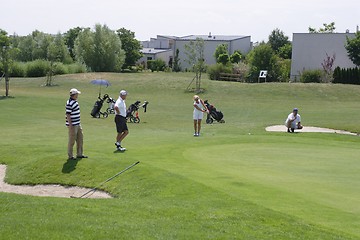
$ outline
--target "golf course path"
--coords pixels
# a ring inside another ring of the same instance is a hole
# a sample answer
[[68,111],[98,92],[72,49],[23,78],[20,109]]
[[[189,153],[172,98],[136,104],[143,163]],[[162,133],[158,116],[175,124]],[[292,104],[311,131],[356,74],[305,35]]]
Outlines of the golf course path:
[[[32,186],[28,185],[12,185],[8,184],[4,181],[6,173],[6,165],[0,165],[0,192],[14,193],[19,194],[37,196],[41,196],[60,197],[69,198],[72,196],[79,197],[92,189],[77,187],[67,187],[59,185],[36,185]],[[101,191],[96,191],[92,194],[91,192],[83,197],[94,198],[111,198],[111,195],[105,192]]]
[[[295,132],[310,132],[327,133],[331,133],[344,134],[357,136],[359,134],[341,130],[337,130],[333,129],[316,127],[308,126],[304,126],[303,129],[299,130],[295,130]],[[287,130],[287,128],[283,125],[275,125],[273,126],[269,126],[265,128],[266,131],[273,132],[286,132]]]

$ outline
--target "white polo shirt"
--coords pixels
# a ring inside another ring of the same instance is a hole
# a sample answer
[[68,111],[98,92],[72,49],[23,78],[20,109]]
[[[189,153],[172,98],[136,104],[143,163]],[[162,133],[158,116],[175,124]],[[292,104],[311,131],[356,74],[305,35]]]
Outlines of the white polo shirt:
[[116,106],[119,108],[120,114],[118,114],[124,117],[126,117],[126,105],[125,100],[123,100],[120,96],[115,103],[114,107]]
[[287,118],[285,122],[286,127],[290,121],[294,119],[296,119],[292,122],[291,126],[292,128],[296,128],[297,125],[300,121],[301,123],[301,117],[299,113],[298,115],[297,113],[296,118],[293,113],[290,113]]

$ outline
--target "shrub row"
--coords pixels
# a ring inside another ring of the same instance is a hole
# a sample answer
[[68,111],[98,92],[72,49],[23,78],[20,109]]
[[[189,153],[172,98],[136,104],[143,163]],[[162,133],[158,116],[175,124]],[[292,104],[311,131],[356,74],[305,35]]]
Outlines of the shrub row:
[[[49,72],[51,68],[50,67],[50,62],[43,60],[34,60],[36,61],[26,62],[27,63],[21,62],[14,62],[12,68],[11,77],[42,77],[46,76]],[[82,64],[77,63],[69,64],[64,64],[60,62],[55,62],[57,63],[53,63],[52,70],[54,75],[70,74],[79,73],[83,73],[87,71],[86,66]]]
[[351,84],[355,84],[360,85],[360,69],[358,68],[344,68],[336,67],[333,74],[334,81],[333,79],[333,83]]

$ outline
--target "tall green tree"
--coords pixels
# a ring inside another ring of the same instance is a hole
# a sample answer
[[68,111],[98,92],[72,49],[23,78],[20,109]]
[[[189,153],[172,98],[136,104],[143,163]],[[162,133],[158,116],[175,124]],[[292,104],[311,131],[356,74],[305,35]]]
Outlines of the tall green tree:
[[289,38],[286,36],[285,36],[284,32],[277,28],[271,32],[271,33],[268,38],[268,42],[273,50],[277,53],[278,53],[280,48],[290,43]]
[[51,86],[54,73],[55,73],[55,67],[56,62],[61,62],[68,63],[72,62],[72,57],[71,59],[70,54],[65,44],[64,39],[61,33],[58,33],[54,38],[52,42],[49,45],[47,52],[47,59],[49,62],[49,67],[48,71],[47,76],[46,86]]
[[135,33],[131,31],[124,28],[121,28],[116,31],[121,41],[123,50],[125,51],[125,62],[123,66],[124,69],[135,65],[137,61],[141,58],[143,54],[139,51],[143,48],[142,47],[139,41],[135,39]]
[[331,22],[330,24],[326,24],[326,23],[323,24],[323,28],[319,28],[318,30],[314,28],[310,27],[308,29],[310,34],[311,33],[334,33],[334,32],[336,28],[335,26],[335,22]]
[[279,57],[283,58],[284,59],[291,59],[292,57],[292,45],[290,42],[286,44],[279,48],[277,53]]
[[219,44],[216,48],[214,54],[215,59],[217,63],[220,63],[219,56],[223,54],[229,54],[228,48],[228,44],[224,44],[226,43],[222,44]]
[[269,44],[262,42],[250,52],[247,56],[247,62],[251,65],[250,70],[249,77],[251,82],[256,82],[258,78],[259,74],[261,70],[268,70],[267,81],[278,81],[279,73],[280,70],[278,58],[274,51]]
[[53,36],[49,34],[44,33],[37,30],[36,30],[32,32],[33,42],[34,40],[32,55],[33,60],[38,59],[47,59],[47,54],[48,48],[50,44],[53,40]]
[[70,55],[73,60],[75,61],[75,53],[74,49],[75,41],[79,34],[83,29],[84,28],[78,27],[68,30],[64,35],[64,39],[65,43],[66,44]]
[[348,55],[350,59],[356,66],[360,66],[360,32],[356,32],[355,37],[356,38],[351,38],[347,37],[345,47],[347,51]]
[[1,68],[3,72],[3,74],[5,78],[5,96],[9,96],[9,86],[11,70],[13,63],[13,58],[17,51],[17,49],[12,47],[11,42],[11,40],[6,31],[0,29],[0,58]]
[[125,61],[125,52],[122,48],[121,40],[115,32],[109,29],[106,25],[102,26],[98,23],[95,27],[94,31],[88,28],[81,32],[78,36],[75,42],[75,51],[76,59],[81,62],[85,64],[92,70],[98,72],[102,71],[109,72],[120,72],[123,65]]

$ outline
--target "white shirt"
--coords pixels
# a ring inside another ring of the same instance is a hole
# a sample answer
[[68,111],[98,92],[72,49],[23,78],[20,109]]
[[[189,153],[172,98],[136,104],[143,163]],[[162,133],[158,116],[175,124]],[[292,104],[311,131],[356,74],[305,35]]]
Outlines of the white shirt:
[[301,118],[300,114],[297,114],[295,117],[293,113],[290,113],[287,118],[285,122],[286,126],[291,120],[295,120],[292,122],[292,125],[297,125],[300,121],[301,123]]
[[126,107],[125,100],[123,100],[120,96],[115,103],[114,107],[117,106],[120,112],[121,113],[116,115],[122,115],[120,116],[126,117],[126,109],[127,111]]

